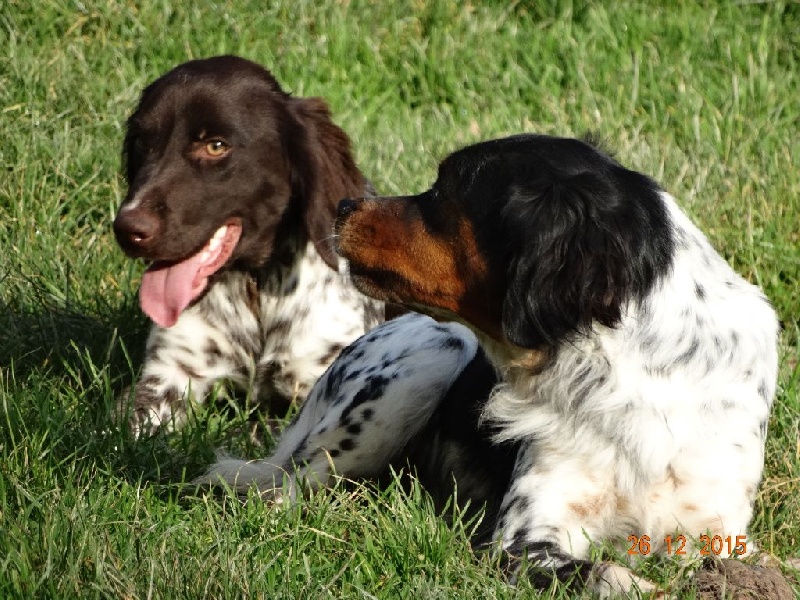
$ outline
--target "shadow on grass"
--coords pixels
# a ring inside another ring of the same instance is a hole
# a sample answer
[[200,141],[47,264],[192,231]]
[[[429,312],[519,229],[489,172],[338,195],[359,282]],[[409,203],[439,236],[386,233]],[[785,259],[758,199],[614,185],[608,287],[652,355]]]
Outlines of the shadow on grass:
[[99,367],[106,367],[113,379],[130,382],[134,374],[133,366],[141,364],[149,324],[134,301],[127,301],[117,308],[106,307],[102,312],[96,308],[40,299],[35,308],[12,306],[0,301],[0,330],[2,337],[0,344],[0,366],[12,367],[18,378],[25,379],[30,375],[45,370],[54,375],[72,373],[71,366],[80,358],[88,358]]
[[55,469],[73,473],[75,468],[101,471],[132,483],[163,484],[164,494],[174,494],[174,484],[196,477],[213,458],[212,444],[217,443],[207,426],[193,427],[171,435],[161,434],[135,440],[127,429],[126,419],[118,414],[117,403],[134,380],[142,362],[145,340],[150,326],[134,299],[126,299],[117,307],[84,306],[40,298],[33,306],[12,306],[0,301],[0,394],[5,395],[3,425],[0,429],[0,447],[9,452],[34,450],[51,462]]

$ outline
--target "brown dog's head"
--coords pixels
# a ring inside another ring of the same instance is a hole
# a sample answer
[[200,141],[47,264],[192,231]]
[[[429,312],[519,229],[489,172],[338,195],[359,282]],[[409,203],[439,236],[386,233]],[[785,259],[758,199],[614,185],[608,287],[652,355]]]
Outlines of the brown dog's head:
[[113,224],[117,240],[127,254],[152,262],[144,276],[140,296],[143,308],[159,326],[172,326],[182,310],[206,289],[212,276],[224,268],[254,269],[266,265],[280,236],[312,240],[323,259],[335,270],[337,262],[330,238],[337,201],[345,196],[366,195],[366,182],[354,164],[347,136],[331,121],[327,105],[318,98],[294,98],[284,92],[269,72],[252,62],[231,55],[183,63],[145,88],[137,108],[129,119],[122,153],[129,189]]
[[639,173],[628,170],[586,142],[526,134],[477,144],[463,149],[444,159],[432,189],[415,196],[345,200],[339,205],[336,227],[338,250],[348,261],[353,281],[364,293],[439,316],[454,316],[499,341],[534,349],[552,347],[570,333],[589,332],[594,321],[610,327],[617,324],[626,301],[643,297],[659,277],[669,268],[673,244],[666,208],[655,183]]

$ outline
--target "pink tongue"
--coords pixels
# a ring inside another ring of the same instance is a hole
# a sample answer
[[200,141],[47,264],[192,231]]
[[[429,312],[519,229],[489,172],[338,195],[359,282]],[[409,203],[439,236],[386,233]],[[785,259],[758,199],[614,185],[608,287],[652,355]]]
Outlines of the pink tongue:
[[145,271],[139,292],[140,304],[143,311],[157,324],[162,327],[170,327],[175,324],[182,311],[187,307],[189,303],[203,291],[207,282],[206,277],[195,284],[195,280],[202,265],[201,257],[202,251],[180,262],[168,264],[160,263],[155,263]]

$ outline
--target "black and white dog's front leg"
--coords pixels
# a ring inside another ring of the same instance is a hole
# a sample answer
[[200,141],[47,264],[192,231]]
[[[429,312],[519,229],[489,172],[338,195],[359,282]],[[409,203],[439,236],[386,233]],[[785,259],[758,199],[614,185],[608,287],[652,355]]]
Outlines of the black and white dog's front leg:
[[585,458],[564,451],[564,445],[540,440],[528,443],[520,449],[510,485],[500,509],[494,538],[502,544],[510,577],[515,580],[523,560],[527,563],[527,575],[537,588],[548,589],[555,579],[575,589],[588,589],[595,597],[664,598],[664,593],[652,583],[637,576],[626,566],[608,562],[589,561],[591,541],[604,538],[613,519],[615,497],[597,472],[589,467]]
[[385,323],[367,333],[345,349],[313,387],[299,413],[283,433],[273,454],[266,459],[251,461],[221,457],[200,481],[213,484],[223,482],[240,494],[255,486],[262,495],[282,499],[281,491],[293,497],[298,482],[314,487],[328,484],[333,474],[349,478],[377,476],[385,472],[392,460],[402,453],[409,441],[424,428],[456,379],[477,352],[477,341],[469,329],[454,323],[440,324],[426,316],[410,314]]

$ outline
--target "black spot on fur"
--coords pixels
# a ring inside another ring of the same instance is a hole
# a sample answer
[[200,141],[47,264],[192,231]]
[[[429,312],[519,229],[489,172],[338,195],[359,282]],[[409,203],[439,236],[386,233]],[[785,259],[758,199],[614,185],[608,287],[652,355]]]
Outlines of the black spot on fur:
[[182,361],[177,361],[176,367],[193,379],[200,379],[201,377],[200,373],[192,366]]
[[282,338],[287,337],[291,328],[291,323],[288,321],[279,320],[274,322],[267,327],[262,334],[265,339]]
[[143,388],[157,387],[163,385],[164,381],[161,377],[154,375],[149,375],[142,378],[139,382],[139,386]]
[[365,381],[364,386],[353,396],[352,400],[342,413],[341,419],[346,419],[355,408],[367,402],[374,401],[383,396],[386,386],[390,383],[390,379],[382,375],[371,375]]
[[299,282],[297,276],[292,276],[287,280],[285,288],[285,294],[294,294],[297,290]]
[[695,357],[700,347],[700,343],[697,338],[693,338],[688,348],[680,355],[675,359],[675,363],[681,365],[686,365],[690,363]]
[[330,363],[342,350],[344,345],[339,343],[329,344],[327,351],[320,359],[320,364],[324,365]]
[[206,344],[205,349],[206,354],[220,359],[223,355],[223,353],[217,342],[214,340],[209,338]]
[[524,548],[527,540],[527,532],[523,529],[515,531],[512,535],[510,532],[505,536],[513,541],[512,542],[511,547]]
[[442,345],[442,349],[455,350],[459,350],[463,349],[464,345],[464,341],[460,338],[456,337],[448,337]]
[[705,289],[703,285],[699,283],[695,283],[695,294],[698,300],[702,302],[705,298],[706,294]]
[[[555,580],[567,585],[571,591],[577,592],[583,589],[590,580],[594,566],[590,561],[576,559],[562,550],[555,543],[544,541],[515,544],[507,548],[504,563],[505,570],[517,570],[524,564],[527,568],[525,573],[535,588],[542,590],[550,588]],[[516,574],[509,578],[516,580]]]
[[341,386],[349,361],[343,359],[345,350],[340,356],[340,360],[333,363],[325,375],[325,386],[323,398],[329,399],[332,405],[337,405],[344,401],[346,397],[338,393],[338,390]]
[[768,392],[768,386],[766,380],[760,380],[757,391],[759,395],[763,398],[765,402],[770,402],[771,400],[770,394]]
[[348,376],[344,378],[344,381],[351,381],[356,379],[361,376],[362,371],[359,369],[355,369],[347,375]]

